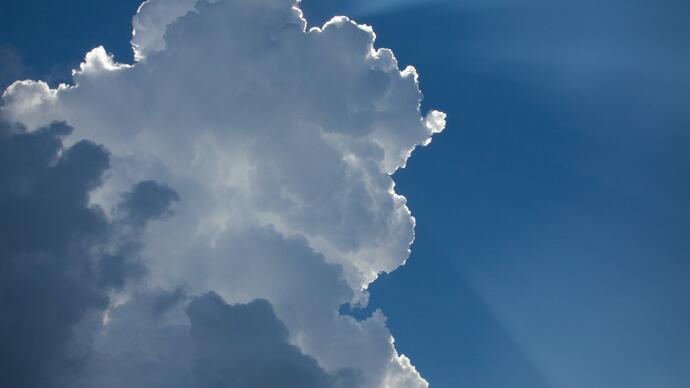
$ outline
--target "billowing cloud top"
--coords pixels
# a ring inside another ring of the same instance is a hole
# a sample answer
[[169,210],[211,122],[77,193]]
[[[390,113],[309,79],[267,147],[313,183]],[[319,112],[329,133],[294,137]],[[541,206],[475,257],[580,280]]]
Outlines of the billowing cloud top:
[[[381,311],[361,322],[337,312],[342,303],[366,303],[366,288],[381,271],[391,272],[406,261],[414,235],[414,221],[403,197],[396,194],[391,174],[403,166],[416,145],[426,145],[445,125],[445,115],[435,110],[421,116],[417,74],[411,66],[401,71],[391,50],[374,48],[373,29],[338,16],[320,28],[309,28],[293,0],[151,0],[143,3],[133,21],[136,64],[118,64],[100,47],[90,51],[73,75],[74,83],[52,89],[44,82],[16,81],[3,94],[1,112],[5,124],[2,147],[29,147],[32,153],[3,162],[2,181],[2,210],[16,201],[47,201],[40,214],[68,224],[97,220],[103,237],[90,237],[96,229],[75,224],[57,228],[51,236],[37,221],[12,219],[25,227],[28,250],[1,250],[3,271],[3,287],[13,287],[15,271],[26,287],[35,287],[45,275],[30,266],[57,265],[75,287],[87,287],[94,296],[77,300],[67,316],[56,306],[46,311],[43,306],[57,296],[47,293],[21,303],[28,316],[15,322],[6,318],[13,290],[0,300],[2,337],[38,310],[44,315],[35,325],[56,325],[51,354],[39,356],[27,328],[1,354],[17,377],[16,387],[34,386],[33,374],[45,385],[116,387],[424,387],[428,385],[405,356],[397,354]],[[71,197],[84,218],[49,213],[62,195]],[[84,174],[58,172],[69,160]],[[43,239],[59,239],[58,245],[41,246]],[[27,161],[48,172],[34,174]],[[76,271],[88,273],[76,279],[67,276]],[[61,151],[60,135],[65,137],[66,150]]]

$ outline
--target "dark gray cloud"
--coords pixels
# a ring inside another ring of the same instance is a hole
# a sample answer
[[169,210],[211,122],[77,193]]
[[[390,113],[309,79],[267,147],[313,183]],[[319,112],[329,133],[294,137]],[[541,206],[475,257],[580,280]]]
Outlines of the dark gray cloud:
[[194,371],[197,388],[262,388],[289,387],[316,388],[339,387],[355,387],[359,385],[359,374],[345,370],[332,376],[323,371],[314,359],[305,355],[295,346],[288,343],[288,331],[284,324],[277,318],[270,303],[266,300],[258,299],[247,304],[227,305],[216,293],[208,293],[203,296],[195,299],[187,306],[186,311],[191,321],[191,335],[194,345]]
[[227,304],[217,293],[211,292],[192,298],[183,290],[168,291],[155,289],[146,289],[135,293],[127,302],[112,309],[109,313],[109,323],[101,328],[85,371],[68,383],[75,387],[125,388],[281,388],[353,388],[361,386],[363,380],[360,372],[350,369],[339,370],[334,373],[327,373],[317,362],[288,341],[289,332],[286,326],[276,315],[270,302],[260,298],[246,304]]
[[148,180],[137,183],[130,192],[123,194],[123,199],[119,209],[123,216],[134,225],[140,226],[145,224],[151,219],[159,219],[168,216],[172,214],[169,208],[171,202],[180,200],[179,195],[171,188],[152,180]]
[[146,271],[143,258],[139,254],[143,247],[141,240],[142,234],[149,221],[165,219],[173,215],[170,204],[181,200],[177,192],[168,186],[152,180],[146,180],[133,185],[132,189],[120,195],[121,201],[116,208],[110,238],[115,241],[111,253],[103,257],[99,263],[99,277],[103,283],[117,287],[122,287],[128,278],[137,278],[142,276]]
[[[72,131],[65,123],[54,123],[29,133],[20,126],[0,122],[0,344],[0,375],[7,387],[47,387],[53,385],[56,376],[79,365],[84,354],[76,353],[70,343],[73,338],[73,327],[92,311],[104,310],[108,303],[108,291],[123,285],[131,266],[125,264],[135,259],[138,245],[136,235],[126,232],[133,225],[140,229],[148,220],[161,216],[175,197],[169,188],[149,182],[138,185],[126,196],[122,206],[131,209],[128,214],[139,214],[134,221],[128,217],[110,220],[100,208],[89,204],[89,193],[100,185],[105,172],[109,167],[109,156],[105,148],[89,141],[82,141],[63,149],[61,138]],[[130,200],[144,197],[150,201],[159,194],[157,212],[140,214]]]

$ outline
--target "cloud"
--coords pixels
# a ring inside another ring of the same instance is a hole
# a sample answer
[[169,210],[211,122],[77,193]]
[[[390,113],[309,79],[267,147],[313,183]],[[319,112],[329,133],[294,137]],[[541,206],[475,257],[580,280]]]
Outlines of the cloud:
[[[117,259],[99,275],[118,290],[108,304],[104,327],[95,328],[87,371],[72,377],[89,387],[101,370],[98,386],[156,386],[168,369],[174,369],[176,385],[195,384],[187,370],[213,374],[213,384],[231,384],[236,374],[221,352],[229,352],[234,365],[264,365],[266,354],[252,354],[253,341],[225,340],[227,333],[213,332],[215,323],[206,321],[205,311],[249,325],[257,314],[275,333],[269,347],[287,364],[304,372],[293,378],[321,386],[361,383],[362,387],[424,387],[428,385],[405,356],[397,354],[382,311],[361,322],[337,312],[342,303],[366,303],[366,288],[382,271],[391,272],[406,261],[414,235],[414,221],[403,197],[395,193],[392,173],[404,166],[414,148],[425,144],[446,125],[443,112],[420,113],[421,94],[415,68],[400,69],[391,50],[374,48],[374,30],[341,16],[311,30],[292,0],[176,1],[150,0],[142,5],[134,19],[133,43],[138,61],[132,65],[115,63],[103,47],[92,50],[73,76],[74,84],[52,88],[40,81],[17,81],[3,93],[1,113],[5,119],[22,123],[33,134],[43,133],[35,129],[60,119],[75,128],[65,143],[78,147],[77,139],[86,138],[109,147],[111,167],[102,185],[79,186],[83,204],[110,215],[109,240],[118,242],[119,249],[109,248]],[[177,290],[193,295],[219,294],[194,300],[185,315],[175,302],[174,325],[131,312],[154,290]],[[186,351],[191,341],[213,339],[238,349],[197,346],[195,355]],[[139,327],[136,342],[114,335],[118,327]],[[149,370],[137,383],[121,380],[143,369]],[[207,367],[199,367],[199,358],[223,358]],[[157,368],[147,369],[152,359],[169,359]],[[247,370],[244,384],[256,384]],[[151,217],[162,220],[142,228]],[[175,201],[175,217],[166,209]]]
[[[72,129],[63,123],[54,123],[30,133],[20,126],[0,122],[0,268],[0,340],[3,345],[0,349],[0,371],[6,384],[15,387],[50,386],[61,370],[78,365],[81,355],[70,350],[74,326],[92,312],[102,311],[109,304],[108,292],[124,285],[125,277],[131,276],[130,270],[137,268],[138,250],[130,248],[139,246],[136,234],[115,239],[129,224],[129,220],[110,220],[99,207],[88,205],[88,193],[99,185],[109,165],[109,153],[101,146],[82,140],[63,150],[61,138],[69,134]],[[150,214],[139,219],[141,227],[158,215]],[[159,205],[166,209],[171,202],[162,197]]]
[[162,185],[152,179],[140,182],[133,186],[132,190],[124,194],[119,209],[123,217],[133,224],[139,226],[144,226],[149,219],[160,219],[172,215],[169,207],[170,203],[181,200],[179,196],[173,189],[166,185]]
[[362,378],[357,370],[340,370],[330,374],[323,370],[314,359],[306,355],[288,341],[288,329],[276,316],[270,302],[260,299],[244,304],[229,305],[213,292],[192,298],[182,291],[147,290],[137,294],[127,302],[112,309],[108,325],[102,327],[93,348],[98,357],[91,357],[85,370],[74,380],[70,381],[70,386],[111,388],[118,387],[140,388],[173,387],[235,387],[239,388],[286,387],[350,388],[361,386]]
[[331,376],[324,372],[312,358],[306,356],[296,347],[287,342],[288,332],[285,326],[276,317],[269,302],[259,299],[244,305],[227,306],[217,294],[209,293],[192,301],[186,309],[191,322],[191,335],[194,346],[194,371],[197,386],[203,386],[249,388],[276,387],[276,386],[313,388],[344,387],[355,387],[359,385],[357,374],[344,371]]

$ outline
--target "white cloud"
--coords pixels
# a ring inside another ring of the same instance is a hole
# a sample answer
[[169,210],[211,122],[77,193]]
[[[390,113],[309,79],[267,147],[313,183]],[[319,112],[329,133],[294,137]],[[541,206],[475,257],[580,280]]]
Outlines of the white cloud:
[[362,372],[365,387],[424,387],[428,385],[405,356],[398,356],[381,312],[362,322],[337,314],[340,303],[366,300],[366,287],[382,271],[392,272],[406,260],[413,237],[414,221],[403,197],[396,194],[390,174],[403,166],[415,146],[428,144],[431,135],[445,128],[445,114],[434,111],[422,117],[416,70],[410,66],[401,71],[391,50],[373,48],[375,36],[371,28],[338,16],[319,29],[305,30],[307,24],[293,0],[176,1],[150,0],[143,4],[134,19],[135,65],[116,64],[103,48],[92,49],[74,75],[74,85],[50,89],[44,82],[22,81],[11,85],[3,95],[2,115],[32,129],[55,120],[64,120],[76,128],[69,141],[85,138],[104,144],[112,152],[110,177],[92,199],[109,210],[117,201],[117,193],[143,179],[155,179],[171,185],[181,196],[172,219],[152,225],[144,237],[149,270],[147,286],[173,289],[182,285],[195,295],[214,290],[229,303],[245,303],[261,297],[271,302],[279,319],[288,327],[290,342],[330,373],[352,369]]

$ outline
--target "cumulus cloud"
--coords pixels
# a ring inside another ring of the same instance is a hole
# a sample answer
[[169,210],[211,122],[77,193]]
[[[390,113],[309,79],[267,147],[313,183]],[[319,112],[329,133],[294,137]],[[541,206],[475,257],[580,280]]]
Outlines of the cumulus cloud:
[[[96,178],[61,177],[60,186],[71,187],[84,209],[100,214],[101,222],[118,226],[105,228],[111,257],[119,257],[95,279],[118,273],[99,293],[98,309],[105,309],[103,324],[91,330],[93,341],[85,369],[70,378],[86,386],[277,386],[258,371],[278,376],[301,386],[424,387],[428,385],[405,356],[397,354],[382,311],[361,322],[337,312],[342,303],[366,303],[366,288],[382,271],[391,272],[406,261],[414,235],[414,221],[403,197],[395,193],[391,174],[403,166],[416,146],[425,145],[446,126],[443,112],[420,113],[421,94],[415,68],[400,68],[391,50],[374,48],[375,34],[371,28],[338,16],[320,28],[310,28],[293,0],[148,0],[133,19],[136,64],[117,64],[102,46],[91,51],[73,75],[73,84],[52,88],[40,81],[16,81],[3,93],[1,115],[28,128],[21,136],[46,136],[44,126],[62,120],[75,128],[72,134],[62,133],[69,150],[85,146],[77,140],[85,138],[108,147],[110,169],[103,180],[104,165]],[[22,177],[2,186],[21,190]],[[81,316],[77,314],[63,326],[73,328]],[[82,159],[82,169],[93,165]],[[174,217],[168,207],[175,201]],[[172,294],[159,290],[185,290]]]

